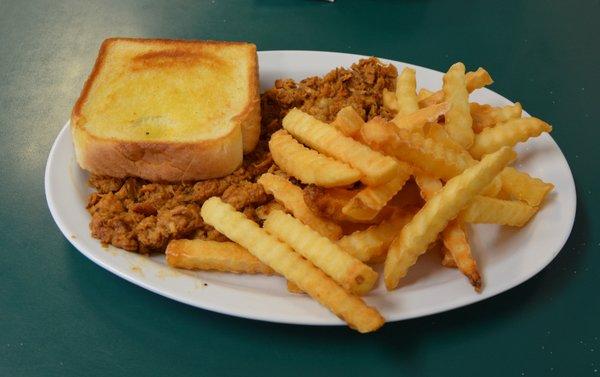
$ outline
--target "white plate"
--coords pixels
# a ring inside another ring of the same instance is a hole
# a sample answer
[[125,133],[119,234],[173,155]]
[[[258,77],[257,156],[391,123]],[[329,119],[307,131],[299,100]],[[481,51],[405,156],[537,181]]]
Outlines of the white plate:
[[[378,308],[387,321],[396,321],[441,312],[482,300],[507,290],[531,278],[549,263],[559,252],[569,236],[574,220],[576,201],[575,187],[570,169],[560,149],[550,136],[544,135],[516,148],[520,155],[516,167],[555,184],[555,189],[535,218],[523,229],[513,229],[492,225],[478,225],[473,227],[471,243],[484,279],[483,293],[477,294],[458,270],[441,267],[438,255],[424,255],[403,281],[401,288],[387,293],[381,284],[365,298],[368,303]],[[191,272],[175,270],[166,266],[162,256],[146,257],[111,247],[104,249],[96,239],[91,238],[88,226],[90,218],[84,207],[89,190],[86,184],[87,174],[76,166],[68,122],[58,136],[49,155],[45,176],[45,191],[50,211],[61,231],[74,246],[95,263],[129,281],[156,293],[190,305],[213,311],[246,318],[285,323],[317,325],[341,325],[340,320],[308,297],[288,293],[282,277],[247,276],[209,272]],[[259,53],[261,89],[270,88],[277,78],[292,78],[297,80],[313,75],[321,75],[338,66],[348,67],[363,56],[338,53],[306,51],[269,51]],[[419,86],[437,90],[441,86],[442,73],[416,66],[409,65],[416,69]],[[472,100],[497,106],[511,104],[510,101],[487,89],[481,89],[470,96]],[[407,63],[383,60],[402,69]]]

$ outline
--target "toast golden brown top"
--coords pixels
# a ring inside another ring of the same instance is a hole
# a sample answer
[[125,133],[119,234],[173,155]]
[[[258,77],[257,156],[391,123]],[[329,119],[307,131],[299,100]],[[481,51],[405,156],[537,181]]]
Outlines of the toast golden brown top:
[[235,120],[245,115],[258,97],[256,46],[250,43],[113,38],[105,41],[102,45],[94,68],[73,110],[72,117],[72,127],[83,129],[97,137],[128,142],[191,142],[217,139],[231,132],[232,127],[241,126]]

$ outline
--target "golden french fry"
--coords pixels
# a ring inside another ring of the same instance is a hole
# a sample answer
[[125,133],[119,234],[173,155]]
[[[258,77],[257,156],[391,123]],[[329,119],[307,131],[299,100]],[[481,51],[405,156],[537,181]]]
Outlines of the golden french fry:
[[346,322],[353,328],[361,332],[370,332],[376,330],[383,325],[385,319],[373,308],[368,306],[358,297],[352,295],[338,285],[323,272],[297,253],[288,245],[279,241],[246,217],[243,213],[237,211],[231,206],[225,203],[217,197],[213,197],[204,202],[201,210],[201,214],[205,222],[211,225],[227,237],[245,248],[262,262],[270,267],[276,272],[282,275]]
[[[493,83],[492,79],[488,72],[484,69],[480,67],[474,72],[470,72],[466,73],[465,77],[466,87],[468,92],[470,93],[477,89],[484,87]],[[442,90],[433,93],[428,97],[419,100],[419,107],[427,107],[440,102],[444,101],[444,94]]]
[[474,134],[472,127],[472,120],[468,101],[469,93],[466,86],[465,71],[465,67],[463,63],[456,63],[449,68],[448,72],[444,75],[443,84],[444,99],[451,104],[451,107],[445,116],[445,128],[450,137],[464,148],[468,148],[473,144]]
[[321,154],[305,147],[298,142],[288,133],[284,130],[279,130],[272,135],[269,143],[269,147],[273,160],[283,171],[292,176],[307,184],[315,184],[326,187],[344,186],[358,181],[362,174],[357,170],[344,163]]
[[395,237],[406,223],[411,219],[414,213],[410,212],[398,212],[389,219],[382,221],[379,225],[374,225],[362,231],[357,231],[343,237],[336,242],[340,247],[353,256],[364,262],[369,262],[384,254]]
[[426,201],[432,198],[438,191],[442,189],[443,185],[440,180],[431,176],[424,174],[416,174],[415,177],[415,181],[420,189],[421,197]]
[[523,142],[532,137],[536,137],[545,132],[551,132],[552,127],[539,119],[531,117],[531,118],[514,119],[483,130],[482,132],[476,135],[474,142],[469,151],[474,158],[478,159],[485,155],[493,152],[505,146],[511,147],[515,145],[519,142]]
[[472,119],[472,126],[475,133],[480,133],[483,129],[494,126],[497,123],[492,114],[493,110],[492,106],[486,104],[482,105],[478,103],[470,103],[469,106]]
[[375,218],[382,208],[399,192],[411,175],[413,169],[407,164],[398,160],[399,167],[397,176],[386,183],[378,186],[368,186],[362,189],[347,202],[342,209],[343,214],[352,219],[358,221],[366,221]]
[[[453,140],[450,137],[440,124],[429,124],[426,132],[426,136],[441,144],[445,147],[454,151],[461,155],[465,160],[469,160],[471,165],[475,164],[475,160],[471,156],[465,149]],[[501,182],[499,177],[496,177],[482,193],[484,195],[493,197],[497,195],[501,188]]]
[[[424,137],[418,133],[413,133],[400,129],[393,129],[389,124],[379,118],[375,118],[365,124],[361,130],[361,134],[366,142],[372,147],[409,163],[432,177],[447,180],[459,174],[467,168],[476,164],[475,160],[461,147],[445,136],[435,136],[437,140]],[[489,187],[484,190],[483,195],[493,196],[498,193],[500,186],[499,178],[495,178]],[[438,127],[430,124],[428,132],[432,131]]]
[[259,178],[257,182],[262,185],[266,192],[273,195],[278,202],[279,202],[297,218],[304,223],[318,232],[322,235],[331,239],[339,239],[343,231],[340,226],[332,222],[323,219],[317,216],[309,209],[304,200],[302,189],[282,177],[269,173],[265,173]]
[[439,116],[446,114],[450,108],[450,102],[442,102],[416,111],[407,115],[397,115],[391,120],[395,125],[400,128],[406,129],[413,132],[422,132],[426,123],[432,122],[436,122]]
[[371,149],[367,146],[351,138],[346,136],[334,127],[323,122],[295,108],[288,112],[282,122],[284,128],[302,143],[324,154],[346,163],[362,173],[361,181],[368,185],[378,185],[386,182],[397,174],[398,166],[395,160]]
[[499,175],[492,180],[492,181],[481,193],[481,195],[489,197],[497,197],[497,196],[500,192],[502,188],[502,181]]
[[364,122],[362,118],[356,111],[352,106],[346,106],[340,110],[337,114],[335,120],[331,124],[345,135],[354,138],[360,133],[360,130]]
[[545,182],[538,178],[534,178],[527,174],[512,167],[508,167],[500,174],[502,185],[502,191],[509,196],[517,200],[523,201],[530,205],[535,207],[540,205],[548,193],[554,188],[553,184]]
[[467,237],[466,230],[463,223],[459,220],[455,219],[449,223],[443,231],[441,238],[445,247],[450,253],[456,265],[459,269],[469,280],[471,284],[477,292],[480,292],[482,283],[476,262],[472,256],[471,249]]
[[383,99],[383,104],[385,108],[396,111],[398,110],[396,97],[396,93],[388,90],[384,88],[382,93]]
[[429,123],[426,128],[425,136],[434,140],[440,144],[442,144],[445,148],[450,149],[461,155],[466,159],[472,159],[472,158],[468,151],[450,137],[450,136],[444,128],[444,127],[439,124],[435,123]]
[[[478,271],[476,263],[471,255],[470,246],[467,240],[466,231],[461,221],[453,220],[446,227],[442,232],[441,237],[445,247],[449,254],[445,254],[441,264],[448,266],[457,266],[468,278],[478,292],[481,287],[481,278]],[[437,179],[424,175],[418,175],[414,178],[420,188],[423,199],[428,200],[432,198],[436,193],[442,189],[442,183]]]
[[451,268],[457,268],[457,265],[455,260],[451,253],[447,248],[443,247],[441,248],[442,258],[441,264],[446,267]]
[[416,91],[416,74],[414,69],[405,67],[397,78],[396,83],[396,102],[398,114],[406,116],[420,109],[419,108]]
[[522,114],[522,106],[519,102],[515,102],[513,106],[509,105],[501,107],[494,107],[492,110],[492,115],[496,122],[497,123],[502,123],[507,121],[511,119],[516,119],[521,118]]
[[479,192],[483,190],[493,179],[516,155],[510,148],[504,148],[485,157],[477,164],[467,169],[460,175],[448,181],[444,187],[425,204],[394,240],[391,245],[385,262],[384,279],[388,291],[396,288],[401,278],[405,276],[408,270],[416,261],[419,256],[426,251],[429,244],[435,240],[439,234]]
[[166,249],[166,260],[169,265],[176,268],[195,270],[212,270],[224,272],[255,274],[265,274],[269,275],[274,273],[272,269],[264,264],[242,247],[232,242],[221,242],[197,239],[190,240],[186,239],[175,239],[170,241]]
[[470,103],[470,111],[473,121],[473,128],[474,132],[479,133],[484,129],[509,120],[521,118],[522,112],[522,108],[521,104],[517,102],[513,106],[495,107],[488,105],[483,105],[476,103]]
[[534,207],[520,201],[505,200],[483,196],[476,196],[473,200],[461,213],[461,219],[466,222],[473,223],[490,223],[520,227],[526,224],[538,211],[538,207]]
[[269,213],[274,210],[280,210],[285,211],[285,208],[278,202],[274,200],[272,201],[267,203],[263,205],[256,208],[255,213],[259,220],[265,220]]
[[479,67],[476,71],[472,72],[468,72],[466,75],[466,87],[468,92],[471,93],[475,90],[492,84],[493,80],[487,71],[483,68]]
[[443,102],[445,98],[442,90],[431,93],[429,96],[419,100],[419,107],[422,108],[428,107],[439,103]]
[[421,102],[425,99],[435,93],[425,88],[422,88],[418,91],[417,98],[419,102],[419,105],[422,109]]
[[451,149],[446,148],[441,144],[418,133],[396,128],[393,124],[382,121],[371,121],[366,123],[361,130],[362,137],[370,146],[387,154],[393,156],[414,166],[435,177],[447,180],[459,174],[467,168],[475,163],[472,158],[459,153]]
[[291,293],[299,294],[303,294],[304,293],[297,285],[290,281],[287,281],[287,290]]
[[280,211],[273,211],[265,221],[263,226],[266,231],[286,243],[329,276],[341,286],[350,292],[359,295],[365,294],[372,289],[378,278],[378,274],[368,266],[346,252],[330,240],[323,236],[293,217]]

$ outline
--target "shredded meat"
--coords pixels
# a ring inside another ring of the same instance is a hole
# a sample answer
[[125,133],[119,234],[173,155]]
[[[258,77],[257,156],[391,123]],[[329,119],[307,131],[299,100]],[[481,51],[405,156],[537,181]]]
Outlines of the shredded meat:
[[89,184],[98,191],[90,195],[87,208],[92,216],[90,225],[92,236],[99,239],[103,244],[110,244],[123,249],[143,253],[162,252],[170,240],[189,237],[224,241],[225,237],[203,222],[200,215],[200,207],[205,200],[213,196],[221,196],[238,209],[247,211],[267,202],[270,198],[255,181],[262,174],[272,168],[273,163],[265,143],[261,144],[254,152],[246,156],[243,165],[229,176],[197,182],[174,184],[151,183],[138,178],[119,179],[92,175],[89,180]]
[[291,108],[296,107],[326,122],[334,121],[336,115],[341,108],[350,105],[366,120],[370,119],[376,116],[382,116],[389,119],[393,116],[383,105],[383,89],[394,90],[397,71],[394,65],[383,65],[376,58],[362,59],[357,63],[353,64],[350,69],[342,68],[336,68],[323,77],[309,77],[297,83],[290,79],[277,80],[274,87],[266,91],[261,97],[263,128],[271,132],[281,127],[281,120]]
[[341,188],[324,188],[313,185],[309,185],[303,189],[303,198],[308,207],[315,213],[322,217],[334,220],[335,221],[347,221],[348,217],[341,210],[356,193],[356,190],[352,190]]
[[[376,58],[362,60],[348,68],[336,68],[323,77],[310,77],[297,83],[289,79],[277,80],[274,87],[261,94],[262,131],[260,141],[255,151],[245,156],[242,166],[231,174],[223,178],[177,184],[153,183],[137,178],[120,179],[93,175],[89,178],[89,183],[96,191],[89,196],[87,208],[92,217],[90,225],[92,236],[99,239],[102,243],[141,253],[162,252],[171,239],[184,238],[196,238],[223,241],[228,239],[209,225],[204,223],[200,215],[200,207],[205,200],[213,196],[219,196],[253,220],[261,221],[255,209],[272,199],[255,180],[266,171],[286,176],[272,161],[268,148],[268,141],[272,133],[281,127],[281,120],[291,108],[297,107],[326,122],[332,121],[341,108],[350,105],[366,120],[378,115],[388,118],[392,117],[383,106],[383,89],[394,90],[397,73],[395,66],[381,64]],[[291,182],[297,183],[291,176]]]

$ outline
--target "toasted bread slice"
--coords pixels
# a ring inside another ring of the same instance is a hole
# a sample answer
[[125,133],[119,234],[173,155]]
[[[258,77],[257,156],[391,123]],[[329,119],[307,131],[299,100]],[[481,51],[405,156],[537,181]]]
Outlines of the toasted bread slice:
[[115,38],[104,41],[93,69],[72,112],[71,125],[77,161],[82,168],[96,174],[118,177],[135,176],[154,181],[182,181],[206,179],[228,175],[241,164],[244,152],[249,152],[256,146],[260,132],[260,106],[256,46],[248,43]]

